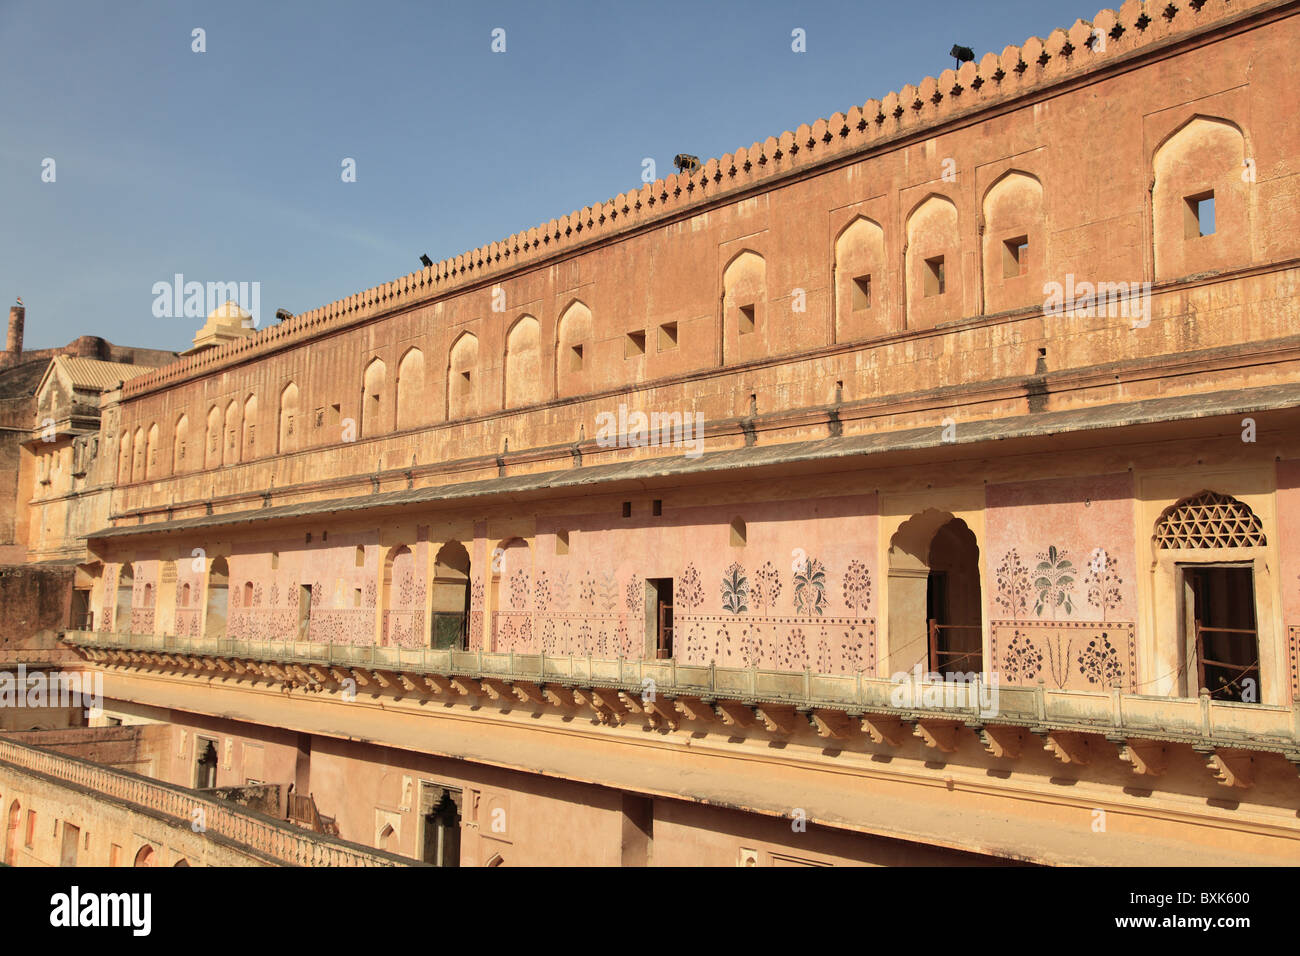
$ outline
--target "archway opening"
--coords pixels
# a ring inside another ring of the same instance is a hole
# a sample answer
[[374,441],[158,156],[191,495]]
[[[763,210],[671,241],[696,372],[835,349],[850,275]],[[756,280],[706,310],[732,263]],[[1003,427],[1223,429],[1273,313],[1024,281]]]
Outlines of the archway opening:
[[229,572],[227,562],[223,556],[213,560],[209,569],[204,634],[208,637],[225,637],[229,603]]
[[435,561],[432,613],[430,626],[431,646],[435,648],[468,649],[468,625],[470,605],[470,557],[465,547],[459,541],[449,541],[438,551]]
[[909,670],[922,661],[930,672],[943,675],[983,671],[983,634],[978,542],[966,523],[947,512],[930,509],[907,520],[892,537],[889,555],[889,636],[891,657],[900,670]]

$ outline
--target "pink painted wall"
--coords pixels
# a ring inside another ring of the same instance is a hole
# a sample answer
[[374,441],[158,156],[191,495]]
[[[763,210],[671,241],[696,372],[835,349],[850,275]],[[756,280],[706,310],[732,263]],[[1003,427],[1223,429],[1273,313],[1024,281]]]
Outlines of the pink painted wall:
[[1107,689],[1118,679],[1133,691],[1138,685],[1135,627],[1136,603],[1136,562],[1133,554],[1132,475],[1124,474],[1040,480],[988,486],[986,497],[986,535],[983,564],[991,653],[988,669],[999,673],[1004,682],[1031,684],[1042,678],[1050,688]]

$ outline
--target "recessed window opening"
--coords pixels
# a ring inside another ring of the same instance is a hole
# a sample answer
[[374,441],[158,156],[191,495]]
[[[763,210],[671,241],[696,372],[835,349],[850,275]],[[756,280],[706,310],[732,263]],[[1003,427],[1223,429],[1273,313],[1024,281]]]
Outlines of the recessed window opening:
[[853,278],[851,291],[852,301],[851,307],[853,311],[861,311],[871,308],[871,279],[870,274]]
[[1185,228],[1185,238],[1190,239],[1208,236],[1215,233],[1216,227],[1214,192],[1211,190],[1186,197],[1184,218]]
[[946,288],[945,261],[942,255],[924,260],[924,295],[928,297],[945,294]]
[[1028,267],[1028,236],[1020,236],[1005,240],[1003,244],[1003,278],[1013,278],[1025,274]]
[[756,327],[755,312],[755,306],[751,304],[740,307],[739,334],[749,334],[754,332]]

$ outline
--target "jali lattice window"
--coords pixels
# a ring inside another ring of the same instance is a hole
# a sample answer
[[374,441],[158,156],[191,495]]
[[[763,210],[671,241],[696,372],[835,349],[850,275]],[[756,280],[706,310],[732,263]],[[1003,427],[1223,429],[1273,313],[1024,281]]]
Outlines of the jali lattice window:
[[1248,506],[1234,498],[1206,490],[1198,495],[1182,500],[1166,511],[1155,526],[1155,542],[1160,549],[1207,549],[1264,546],[1266,541],[1261,522]]

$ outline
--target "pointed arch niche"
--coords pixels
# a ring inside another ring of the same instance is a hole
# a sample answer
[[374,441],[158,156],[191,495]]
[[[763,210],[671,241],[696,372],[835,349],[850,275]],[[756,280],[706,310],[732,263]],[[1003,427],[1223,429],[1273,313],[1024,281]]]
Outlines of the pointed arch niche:
[[1155,278],[1159,280],[1247,265],[1253,260],[1251,244],[1253,215],[1250,206],[1255,193],[1246,175],[1247,141],[1241,127],[1224,118],[1196,115],[1186,121],[1157,147],[1152,158],[1153,186],[1151,196],[1152,205]]
[[858,215],[841,232],[834,243],[835,267],[836,342],[844,342],[872,338],[902,330],[901,316],[888,307],[884,231],[876,221]]
[[540,326],[538,320],[530,315],[522,315],[511,327],[507,335],[506,344],[504,391],[504,403],[506,407],[515,407],[532,404],[544,398],[540,344]]
[[1001,175],[985,193],[982,210],[984,228],[982,269],[984,288],[984,312],[990,314],[1042,303],[1046,269],[1043,186],[1037,177],[1019,170],[1009,170]]
[[908,329],[925,329],[961,318],[963,311],[963,290],[958,210],[956,205],[945,196],[931,194],[914,208],[906,223],[905,287]]

